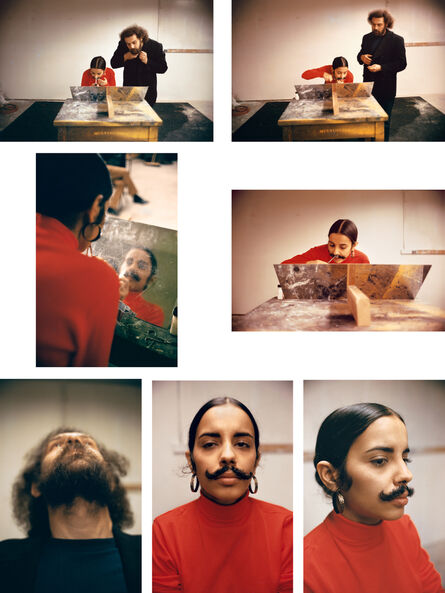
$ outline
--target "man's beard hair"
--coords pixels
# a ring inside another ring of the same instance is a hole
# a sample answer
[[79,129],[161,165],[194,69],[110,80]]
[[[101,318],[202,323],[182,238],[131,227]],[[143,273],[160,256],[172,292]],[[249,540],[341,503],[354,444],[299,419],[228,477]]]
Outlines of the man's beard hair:
[[66,459],[63,453],[47,474],[43,475],[39,484],[39,489],[47,504],[51,507],[58,507],[62,505],[70,506],[78,497],[102,507],[108,506],[112,496],[112,480],[103,462],[84,452],[80,458],[88,463],[71,462],[71,459],[79,459],[75,454],[70,453],[70,459]]

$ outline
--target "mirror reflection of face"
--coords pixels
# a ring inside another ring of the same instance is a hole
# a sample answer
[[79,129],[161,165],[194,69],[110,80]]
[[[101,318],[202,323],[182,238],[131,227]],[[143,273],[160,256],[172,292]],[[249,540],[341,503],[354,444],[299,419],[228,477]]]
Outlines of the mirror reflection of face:
[[132,36],[124,38],[124,40],[126,44],[128,49],[132,54],[136,55],[141,52],[142,46],[142,40],[137,37],[135,33]]
[[334,70],[334,76],[338,83],[339,82],[344,82],[345,79],[348,73],[348,68],[346,67],[339,67]]
[[353,443],[346,458],[346,471],[353,483],[348,490],[341,490],[345,500],[344,517],[363,523],[374,524],[384,520],[394,520],[403,516],[406,503],[408,499],[406,493],[399,498],[389,501],[384,501],[378,496],[382,492],[387,495],[393,492],[404,483],[411,481],[412,475],[407,466],[409,450],[406,426],[396,415],[382,417],[373,422]]
[[[217,479],[208,479],[205,472],[213,473],[226,465],[233,466],[249,474],[254,473],[258,462],[255,445],[254,428],[248,415],[240,408],[231,404],[226,404],[209,409],[203,416],[197,429],[194,447],[192,453],[197,475],[202,489],[208,497],[221,504],[233,504],[245,494],[249,486],[250,481],[237,478],[230,470],[224,473]],[[189,454],[188,459],[190,465]]]
[[353,245],[350,239],[346,235],[339,233],[331,233],[329,236],[328,246],[328,250],[331,256],[336,256],[340,262],[351,254],[352,249],[355,245]]
[[119,275],[124,276],[129,279],[129,290],[132,292],[141,292],[146,288],[152,272],[152,268],[150,255],[142,249],[135,248],[128,251],[122,264],[120,270]]
[[375,17],[371,19],[371,23],[372,31],[376,36],[381,36],[385,35],[386,31],[386,25],[383,17]]
[[102,69],[94,68],[90,68],[90,72],[91,76],[97,79],[102,77],[104,73],[104,70]]

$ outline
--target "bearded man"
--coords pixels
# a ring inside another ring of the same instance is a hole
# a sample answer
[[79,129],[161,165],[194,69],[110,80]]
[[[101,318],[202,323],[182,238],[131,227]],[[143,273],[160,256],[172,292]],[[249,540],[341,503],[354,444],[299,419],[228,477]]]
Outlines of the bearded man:
[[405,69],[407,65],[404,38],[390,31],[395,23],[391,14],[385,10],[374,10],[368,14],[368,21],[371,26],[372,32],[363,36],[361,48],[357,56],[358,63],[363,65],[363,78],[364,82],[374,81],[372,94],[387,114],[389,119],[385,123],[385,142],[389,139],[390,118],[396,94],[396,79],[397,73]]
[[107,449],[88,434],[73,428],[60,428],[47,435],[39,445],[28,454],[26,466],[13,486],[13,510],[17,523],[27,531],[28,538],[0,541],[0,572],[3,591],[18,593],[111,593],[141,593],[141,536],[125,534],[120,529],[133,525],[133,518],[126,492],[119,478],[127,472],[128,462],[123,456]]
[[112,68],[124,67],[124,73],[123,82],[124,86],[149,86],[145,98],[151,107],[155,104],[157,96],[157,73],[161,74],[166,72],[168,67],[166,62],[162,44],[149,38],[147,31],[143,28],[137,25],[133,25],[123,30],[120,34],[120,42],[111,59],[111,64]]

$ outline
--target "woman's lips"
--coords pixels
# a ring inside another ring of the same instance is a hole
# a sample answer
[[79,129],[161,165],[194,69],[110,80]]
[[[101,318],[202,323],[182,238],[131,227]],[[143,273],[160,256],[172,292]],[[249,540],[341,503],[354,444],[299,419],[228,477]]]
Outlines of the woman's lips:
[[397,506],[401,507],[405,506],[408,502],[408,497],[404,496],[393,499],[394,500],[390,501],[391,502]]
[[219,482],[226,485],[230,485],[235,483],[239,480],[238,479],[234,474],[229,474],[225,473],[216,480]]

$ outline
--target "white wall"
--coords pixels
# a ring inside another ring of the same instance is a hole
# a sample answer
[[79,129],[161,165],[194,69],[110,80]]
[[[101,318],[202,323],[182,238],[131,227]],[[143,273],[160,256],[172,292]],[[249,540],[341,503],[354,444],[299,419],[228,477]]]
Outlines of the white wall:
[[[93,56],[102,55],[106,60],[108,65],[119,41],[119,33],[127,26],[136,23],[147,29],[150,37],[162,43],[165,49],[212,49],[213,21],[211,0],[132,0],[128,3],[117,0],[109,0],[105,3],[94,0],[78,0],[74,2],[61,2],[57,0],[17,0],[13,2],[3,2],[0,11],[0,86],[9,98],[32,99],[64,99],[70,96],[70,85],[80,85],[82,73],[88,68]],[[165,74],[158,75],[158,101],[167,100],[175,101],[212,100],[212,70],[213,54],[166,54],[169,68]],[[115,70],[117,86],[122,85],[123,77],[123,67]]]
[[[312,191],[256,191],[242,190],[233,193],[232,272],[233,313],[246,313],[276,294],[277,281],[273,265],[316,246],[327,242],[327,233],[332,223],[338,218],[349,218],[355,222],[359,231],[359,249],[365,253],[373,264],[432,264],[432,268],[416,298],[420,302],[445,308],[445,255],[401,255],[400,251],[403,247],[403,193],[415,195],[420,201],[431,192],[421,191]],[[440,208],[436,213],[437,225],[442,220],[445,207],[445,192],[436,192],[439,197]]]
[[[437,494],[445,491],[445,453],[441,452],[422,454],[420,450],[430,447],[445,449],[445,434],[443,428],[445,421],[445,381],[304,381],[304,451],[313,454],[318,431],[323,420],[333,411],[339,407],[359,402],[378,402],[389,406],[401,414],[407,426],[411,460],[410,469],[414,475],[410,485],[416,490],[405,511],[413,520],[418,530],[423,545],[435,549],[445,549],[445,514],[443,510],[443,497]],[[304,462],[304,534],[308,532],[321,522],[332,509],[332,503],[315,481],[314,475],[315,471],[312,461]],[[432,558],[438,567],[443,558]],[[441,576],[445,581],[445,573]],[[442,546],[436,545],[442,542]]]
[[[141,483],[141,394],[140,385],[137,381],[67,380],[52,380],[0,380],[0,509],[0,540],[24,536],[13,521],[10,501],[12,485],[24,465],[24,455],[35,446],[51,431],[63,425],[70,425],[90,433],[107,447],[126,456],[130,462],[129,474],[123,478],[123,484]],[[135,520],[134,528],[126,530],[131,533],[141,533],[141,491],[130,491],[129,497]]]
[[[310,2],[303,0],[237,0],[233,4],[233,93],[239,100],[268,99],[288,99],[294,95],[294,83],[307,84],[300,74],[305,70],[332,63],[333,57],[345,56],[356,81],[362,81],[362,68],[356,60],[363,35],[371,31],[366,18],[371,9],[380,7],[378,2],[374,5],[367,0],[343,0],[333,3],[329,0]],[[443,4],[437,0],[388,0],[383,3],[395,19],[394,32],[404,37],[405,43],[432,42],[444,41],[445,11]],[[408,69],[398,74],[398,96],[406,96],[445,92],[445,83],[443,77],[438,75],[445,60],[445,46],[407,48]],[[323,83],[317,79],[314,83]]]
[[[195,414],[203,404],[214,397],[225,395],[233,397],[241,401],[250,409],[258,424],[260,435],[260,444],[292,444],[292,382],[283,381],[263,382],[245,381],[188,381],[178,382],[168,381],[162,382],[154,381],[153,389],[153,517],[196,499],[199,494],[191,492],[189,485],[191,474],[181,472],[187,463],[184,454],[187,449],[188,428]],[[263,453],[256,475],[259,483],[257,498],[292,509],[292,455],[287,453]]]

